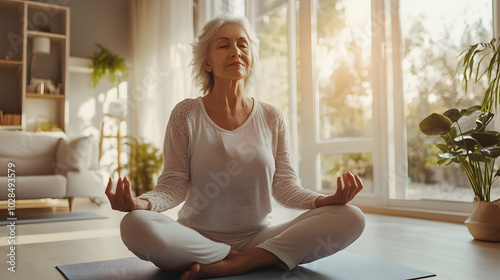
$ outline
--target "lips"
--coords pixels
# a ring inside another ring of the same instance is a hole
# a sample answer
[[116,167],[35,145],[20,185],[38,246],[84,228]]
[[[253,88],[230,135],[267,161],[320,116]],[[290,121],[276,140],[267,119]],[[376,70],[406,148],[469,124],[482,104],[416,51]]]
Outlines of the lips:
[[239,62],[232,62],[234,63],[230,63],[228,66],[242,65],[243,67],[243,63]]

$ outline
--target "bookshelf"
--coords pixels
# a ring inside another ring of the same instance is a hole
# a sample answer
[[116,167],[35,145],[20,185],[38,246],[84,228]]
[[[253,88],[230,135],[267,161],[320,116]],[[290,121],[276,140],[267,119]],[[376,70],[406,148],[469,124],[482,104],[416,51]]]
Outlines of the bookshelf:
[[16,0],[0,0],[0,37],[7,39],[0,41],[0,130],[36,130],[37,121],[41,118],[65,131],[65,101],[67,85],[67,63],[69,55],[69,32],[70,8],[41,2]]

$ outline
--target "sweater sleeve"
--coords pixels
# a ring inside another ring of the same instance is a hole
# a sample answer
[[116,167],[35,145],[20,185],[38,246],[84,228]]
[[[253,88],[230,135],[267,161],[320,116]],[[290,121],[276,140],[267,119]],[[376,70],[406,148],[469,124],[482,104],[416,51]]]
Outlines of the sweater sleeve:
[[286,125],[283,114],[277,109],[275,109],[276,125],[276,133],[275,137],[277,138],[275,159],[276,169],[273,179],[272,190],[272,194],[276,201],[286,207],[300,209],[311,209],[316,208],[315,202],[318,197],[322,195],[313,191],[306,189],[299,185],[299,182],[297,174],[293,167],[292,162]]
[[178,205],[186,199],[189,180],[189,143],[187,117],[189,112],[187,102],[183,101],[174,107],[170,116],[165,135],[163,150],[163,155],[164,159],[162,172],[158,179],[157,184],[153,190],[138,197],[149,200],[152,206],[151,211],[162,212],[172,208]]

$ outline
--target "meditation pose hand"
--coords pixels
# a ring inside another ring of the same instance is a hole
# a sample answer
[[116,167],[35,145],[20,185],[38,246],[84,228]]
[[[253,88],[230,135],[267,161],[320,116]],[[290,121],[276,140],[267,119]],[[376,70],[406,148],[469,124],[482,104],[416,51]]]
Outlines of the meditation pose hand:
[[349,202],[363,189],[363,185],[358,175],[354,175],[351,171],[346,173],[342,174],[342,180],[340,176],[337,179],[337,190],[335,194],[328,196],[320,196],[316,201],[316,206],[320,207],[328,205],[343,205]]
[[132,197],[132,193],[131,186],[130,182],[126,176],[124,179],[120,178],[118,180],[116,190],[113,194],[113,182],[111,178],[109,179],[107,187],[105,193],[109,200],[111,205],[112,209],[125,212],[129,212],[133,210],[151,210],[151,205],[149,201]]

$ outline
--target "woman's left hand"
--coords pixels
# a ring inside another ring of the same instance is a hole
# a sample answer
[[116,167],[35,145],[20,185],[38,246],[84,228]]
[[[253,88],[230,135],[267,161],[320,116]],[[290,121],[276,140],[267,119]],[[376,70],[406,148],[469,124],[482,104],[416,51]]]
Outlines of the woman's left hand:
[[352,172],[348,172],[341,175],[344,183],[344,186],[340,177],[337,178],[337,190],[335,194],[327,196],[323,196],[319,197],[316,201],[316,206],[319,207],[330,205],[343,205],[349,202],[363,189],[363,185],[358,175],[354,175]]

